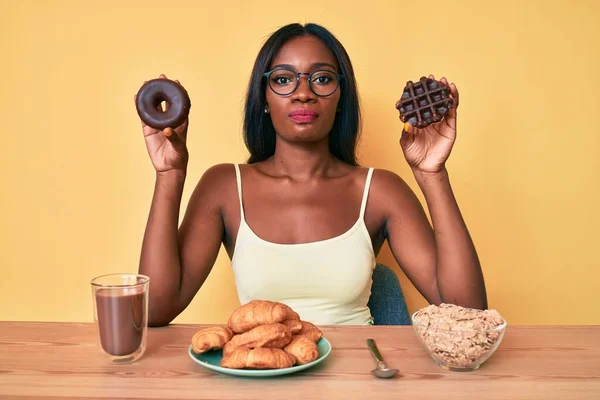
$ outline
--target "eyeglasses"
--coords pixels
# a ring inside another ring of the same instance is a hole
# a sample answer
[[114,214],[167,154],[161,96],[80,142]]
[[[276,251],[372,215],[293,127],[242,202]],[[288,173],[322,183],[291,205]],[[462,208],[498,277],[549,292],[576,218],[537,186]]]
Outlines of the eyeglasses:
[[291,94],[296,90],[299,85],[301,75],[307,75],[307,79],[310,90],[316,95],[320,97],[326,97],[332,95],[338,88],[341,80],[343,79],[343,75],[327,70],[318,70],[311,73],[304,73],[296,72],[288,68],[280,67],[263,74],[267,79],[269,86],[273,92],[281,96],[286,96]]

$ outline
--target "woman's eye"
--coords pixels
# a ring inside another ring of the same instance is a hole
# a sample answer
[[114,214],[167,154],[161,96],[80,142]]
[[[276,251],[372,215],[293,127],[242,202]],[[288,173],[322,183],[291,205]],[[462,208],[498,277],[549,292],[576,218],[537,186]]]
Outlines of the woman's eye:
[[274,77],[273,76],[273,81],[275,84],[282,85],[288,85],[292,83],[293,83],[293,78],[292,76],[284,75],[278,75]]
[[325,71],[318,71],[320,72],[315,73],[312,78],[312,83],[314,83],[320,85],[327,85],[332,84],[336,82],[336,76],[333,74],[329,72]]

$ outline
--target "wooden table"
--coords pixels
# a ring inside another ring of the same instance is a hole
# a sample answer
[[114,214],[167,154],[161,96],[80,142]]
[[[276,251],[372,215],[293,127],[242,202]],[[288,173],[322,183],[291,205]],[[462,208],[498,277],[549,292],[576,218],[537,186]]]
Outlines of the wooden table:
[[[191,337],[203,325],[176,325],[148,330],[148,351],[138,362],[119,366],[109,365],[100,357],[96,348],[94,326],[88,323],[50,323],[0,322],[0,398],[54,399],[59,398],[98,399],[104,398],[219,399],[360,399],[368,398],[397,399],[600,399],[600,326],[571,326],[541,327],[509,326],[500,347],[491,359],[476,372],[448,372],[436,366],[419,345],[411,327],[322,327],[333,348],[332,353],[324,362],[312,368],[295,374],[274,378],[240,378],[214,373],[193,362],[187,352]],[[400,369],[400,375],[391,380],[379,380],[369,373],[375,364],[364,342],[369,337],[374,338],[389,365]]]

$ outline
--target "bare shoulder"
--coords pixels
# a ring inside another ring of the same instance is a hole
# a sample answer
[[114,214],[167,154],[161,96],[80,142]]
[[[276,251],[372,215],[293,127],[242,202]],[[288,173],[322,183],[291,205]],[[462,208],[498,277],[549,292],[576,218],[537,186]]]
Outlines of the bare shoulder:
[[374,169],[373,173],[371,190],[377,192],[386,193],[389,195],[409,195],[414,194],[412,190],[403,178],[391,171],[384,169]]
[[229,181],[235,181],[235,169],[234,164],[228,163],[223,163],[221,164],[216,164],[208,168],[204,173],[201,178],[200,183],[204,184],[214,189]]
[[382,211],[388,216],[421,206],[414,192],[404,179],[397,174],[391,171],[383,169],[374,169],[370,191],[371,197],[374,203],[378,204],[382,207]]
[[223,201],[231,196],[232,191],[236,191],[236,183],[235,168],[233,164],[224,163],[214,165],[208,168],[203,174],[197,184],[190,201],[195,203],[197,202],[205,204],[209,203],[221,207]]

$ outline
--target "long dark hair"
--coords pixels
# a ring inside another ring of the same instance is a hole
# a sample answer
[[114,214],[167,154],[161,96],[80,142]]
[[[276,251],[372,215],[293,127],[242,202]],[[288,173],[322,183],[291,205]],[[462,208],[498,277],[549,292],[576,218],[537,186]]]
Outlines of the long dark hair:
[[289,40],[299,36],[312,35],[320,39],[333,54],[336,59],[340,69],[339,73],[345,77],[340,81],[341,94],[339,104],[340,111],[336,114],[335,120],[329,135],[329,149],[333,156],[344,162],[354,166],[358,165],[355,152],[360,132],[360,108],[354,72],[350,59],[345,49],[332,33],[322,26],[311,23],[304,25],[294,23],[282,27],[272,34],[263,45],[256,58],[248,87],[245,104],[244,133],[244,142],[250,153],[248,163],[254,163],[265,160],[274,154],[276,133],[269,116],[264,111],[266,104],[266,82],[263,75],[267,70],[281,47]]

